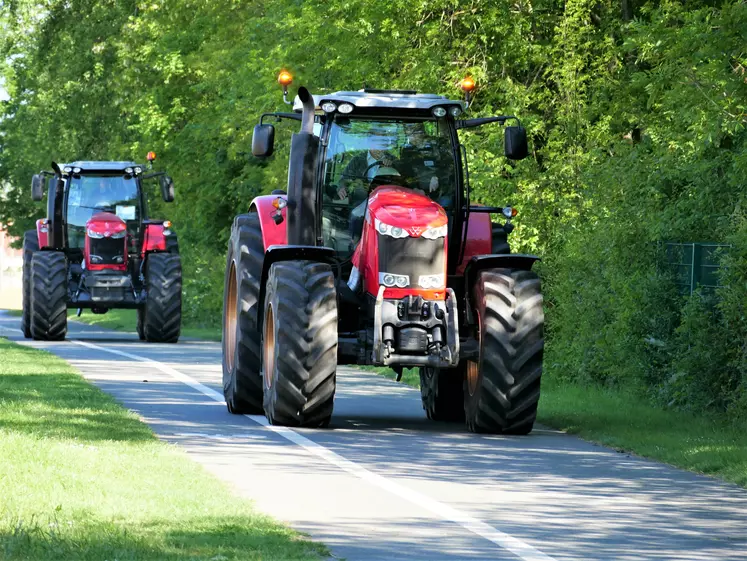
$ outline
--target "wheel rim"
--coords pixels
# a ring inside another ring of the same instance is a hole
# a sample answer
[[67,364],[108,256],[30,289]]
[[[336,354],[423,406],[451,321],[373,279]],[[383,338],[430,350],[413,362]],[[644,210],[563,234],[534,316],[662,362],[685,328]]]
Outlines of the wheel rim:
[[235,265],[232,261],[231,265],[228,283],[228,288],[227,303],[224,318],[225,359],[229,371],[233,372],[234,368],[236,345],[237,311],[238,304],[237,299],[237,285],[235,271]]
[[478,361],[467,361],[467,383],[469,395],[473,396],[477,389],[479,381],[480,359],[482,354],[481,339],[481,318],[478,313],[478,324],[476,336],[478,345],[479,352]]
[[265,320],[264,336],[263,341],[263,366],[265,383],[267,388],[272,387],[272,381],[274,369],[274,350],[275,345],[274,322],[274,316],[272,304],[269,304]]

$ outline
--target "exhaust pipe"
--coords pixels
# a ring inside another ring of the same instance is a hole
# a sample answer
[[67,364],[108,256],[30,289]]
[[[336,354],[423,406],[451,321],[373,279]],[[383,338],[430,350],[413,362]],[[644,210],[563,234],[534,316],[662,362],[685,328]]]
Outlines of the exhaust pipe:
[[287,240],[289,245],[299,245],[316,246],[318,237],[316,173],[319,139],[313,133],[315,114],[315,105],[313,97],[305,87],[301,87],[298,92],[298,96],[303,105],[301,131],[292,135],[288,176]]

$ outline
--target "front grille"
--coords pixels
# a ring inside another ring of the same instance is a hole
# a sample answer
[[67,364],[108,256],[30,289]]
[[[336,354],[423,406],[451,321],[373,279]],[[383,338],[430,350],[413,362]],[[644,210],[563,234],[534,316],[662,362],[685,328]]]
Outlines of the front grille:
[[443,274],[445,270],[445,238],[432,239],[407,237],[403,238],[395,238],[377,233],[379,258],[379,271],[389,273],[410,276],[410,287],[417,287],[418,280],[421,275]]
[[111,238],[90,238],[90,260],[92,264],[101,265],[120,265],[124,263],[126,237],[117,239]]

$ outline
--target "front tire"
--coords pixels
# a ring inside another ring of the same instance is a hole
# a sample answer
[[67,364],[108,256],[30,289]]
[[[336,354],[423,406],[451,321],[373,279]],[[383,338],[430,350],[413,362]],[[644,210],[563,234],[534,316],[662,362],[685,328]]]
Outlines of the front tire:
[[32,256],[30,281],[31,287],[30,328],[32,337],[36,340],[58,341],[65,339],[67,328],[67,261],[64,253],[59,251],[38,251]]
[[464,420],[464,394],[463,390],[464,370],[461,366],[455,369],[440,369],[422,366],[419,370],[420,378],[421,400],[428,419],[436,421],[456,422]]
[[239,215],[234,219],[228,250],[224,287],[222,351],[223,391],[229,413],[237,414],[263,414],[262,402],[263,398],[260,358],[261,335],[257,326],[259,288],[264,256],[264,246],[259,218],[256,213]]
[[310,261],[287,261],[273,264],[270,270],[264,307],[263,352],[264,408],[268,420],[275,425],[314,427],[326,427],[332,417],[336,380],[338,335],[337,330],[337,307],[335,281],[331,268],[328,264]]
[[22,291],[22,313],[21,326],[24,338],[32,338],[31,327],[31,317],[30,313],[32,288],[31,281],[31,263],[33,254],[39,250],[38,235],[36,230],[25,231],[23,243]]
[[544,341],[543,336],[544,312],[539,278],[531,271],[504,269],[480,271],[473,289],[473,298],[478,324],[478,338],[480,345],[479,362],[467,362],[467,379],[465,385],[465,408],[467,427],[474,432],[527,434],[533,429],[540,393]]
[[146,300],[144,312],[143,334],[147,342],[156,342],[175,343],[179,340],[181,326],[182,282],[182,274],[180,258],[178,254],[162,253],[150,253],[146,259]]

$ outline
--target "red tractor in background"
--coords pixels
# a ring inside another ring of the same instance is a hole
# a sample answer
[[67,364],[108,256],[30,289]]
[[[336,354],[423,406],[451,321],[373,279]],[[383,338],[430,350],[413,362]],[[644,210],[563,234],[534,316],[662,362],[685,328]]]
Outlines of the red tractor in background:
[[[165,202],[174,201],[174,182],[164,172],[149,172],[144,166],[131,162],[78,161],[68,164],[52,164],[53,171],[34,175],[32,181],[32,198],[37,201],[43,200],[45,177],[48,191],[47,217],[37,220],[37,229],[25,232],[23,247],[23,292],[22,329],[25,337],[40,340],[63,340],[67,334],[67,308],[91,309],[93,313],[102,314],[113,308],[137,308],[137,330],[141,340],[156,342],[177,342],[181,325],[181,266],[177,240],[169,221],[148,219],[143,180],[158,177]],[[152,152],[147,155],[150,163],[156,158]]]
[[[464,420],[471,431],[526,435],[533,428],[540,392],[543,350],[543,303],[538,276],[531,270],[537,256],[510,254],[507,239],[515,209],[472,205],[465,152],[457,131],[492,123],[518,122],[505,128],[505,156],[516,161],[527,157],[527,135],[515,117],[462,118],[467,104],[436,95],[404,91],[375,90],[345,91],[317,96],[300,87],[292,113],[265,113],[253,132],[252,153],[261,158],[273,153],[275,129],[264,120],[294,119],[301,122],[301,131],[292,136],[287,189],[253,199],[248,212],[234,218],[228,250],[224,297],[223,346],[223,384],[228,410],[233,413],[264,413],[273,425],[325,427],[332,416],[337,364],[390,366],[400,375],[404,367],[419,367],[422,401],[428,417],[435,420]],[[291,76],[283,72],[279,79],[286,95]],[[463,81],[468,100],[475,82]],[[491,223],[491,214],[501,218],[501,223]]]

